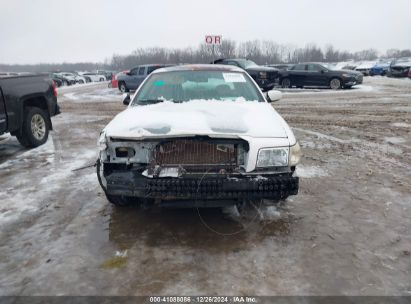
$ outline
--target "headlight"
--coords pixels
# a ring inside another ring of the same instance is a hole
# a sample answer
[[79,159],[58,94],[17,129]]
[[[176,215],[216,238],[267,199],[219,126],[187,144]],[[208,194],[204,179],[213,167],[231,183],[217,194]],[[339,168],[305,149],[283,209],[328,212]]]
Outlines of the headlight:
[[288,166],[289,150],[288,148],[265,148],[259,150],[257,160],[257,167],[265,167],[284,166]]
[[289,164],[291,166],[296,166],[299,162],[301,158],[302,154],[302,152],[299,144],[298,141],[295,145],[290,147],[290,151]]
[[267,72],[259,72],[259,77],[261,78],[265,78],[263,79],[267,78]]
[[107,141],[105,131],[102,131],[100,134],[100,136],[97,143],[98,146],[100,151],[103,151],[107,149]]

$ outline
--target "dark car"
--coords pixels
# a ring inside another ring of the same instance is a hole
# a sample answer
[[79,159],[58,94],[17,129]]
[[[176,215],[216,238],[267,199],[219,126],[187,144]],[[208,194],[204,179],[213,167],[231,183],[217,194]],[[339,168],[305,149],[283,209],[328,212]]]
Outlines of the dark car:
[[24,76],[13,76],[0,78],[0,134],[9,133],[17,138],[22,145],[26,147],[36,147],[46,142],[48,137],[49,132],[52,128],[52,123],[50,117],[60,113],[59,107],[57,103],[57,95],[55,83],[46,75],[26,75]]
[[262,66],[257,65],[256,63],[250,60],[246,59],[219,59],[213,62],[215,64],[220,64],[231,65],[239,67],[245,70],[254,80],[263,91],[267,91],[273,89],[278,82],[279,71],[275,68]]
[[172,66],[171,64],[149,64],[145,65],[141,65],[133,68],[127,73],[121,74],[122,75],[117,75],[118,87],[121,92],[127,92],[131,90],[136,90],[146,77],[150,74],[155,70],[163,67]]
[[358,84],[361,84],[363,80],[363,75],[359,72],[348,70],[334,70],[331,65],[320,63],[300,63],[285,71],[280,71],[280,83],[283,88],[290,88],[294,86],[298,88],[302,88],[306,86],[329,87],[333,89],[348,88]]
[[392,61],[390,66],[387,72],[387,76],[394,77],[407,77],[408,73],[411,68],[411,57],[403,57],[405,58],[400,58],[393,61]]

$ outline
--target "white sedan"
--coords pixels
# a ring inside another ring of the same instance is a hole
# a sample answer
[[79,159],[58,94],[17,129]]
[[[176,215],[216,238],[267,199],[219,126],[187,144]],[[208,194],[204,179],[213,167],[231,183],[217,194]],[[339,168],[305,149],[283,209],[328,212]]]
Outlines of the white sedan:
[[103,75],[95,73],[87,72],[86,73],[82,73],[81,75],[86,76],[90,78],[92,82],[101,82],[106,81],[106,77]]
[[97,166],[98,179],[109,201],[117,205],[139,202],[149,204],[204,207],[217,207],[254,201],[268,200],[275,203],[298,193],[298,177],[294,174],[301,155],[299,145],[291,129],[270,103],[282,97],[279,91],[269,91],[265,97],[253,79],[243,69],[225,65],[186,65],[157,69],[142,83],[131,99],[129,95],[122,101],[129,105],[127,109],[116,116],[102,131],[99,140],[100,154]]

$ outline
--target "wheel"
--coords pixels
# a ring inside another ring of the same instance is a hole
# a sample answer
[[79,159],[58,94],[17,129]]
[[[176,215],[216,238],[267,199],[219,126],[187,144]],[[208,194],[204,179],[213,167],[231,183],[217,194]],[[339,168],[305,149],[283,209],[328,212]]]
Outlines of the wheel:
[[333,78],[332,80],[331,78],[330,85],[331,89],[336,90],[341,88],[341,81],[337,78]]
[[35,107],[26,107],[25,110],[21,135],[18,135],[17,138],[22,145],[28,148],[36,147],[42,145],[47,141],[49,132],[48,116],[46,112],[42,109]]
[[63,86],[68,86],[69,84],[70,83],[66,80],[63,80]]
[[112,88],[112,83],[110,81],[108,84],[108,88]]
[[104,78],[100,78],[99,81],[102,82],[104,81]]
[[128,92],[129,90],[126,85],[125,82],[120,82],[118,86],[120,91],[123,93]]
[[291,86],[291,82],[289,78],[284,78],[283,80],[282,78],[281,84],[282,88],[290,88]]
[[84,80],[81,79],[77,82],[80,84],[84,84]]

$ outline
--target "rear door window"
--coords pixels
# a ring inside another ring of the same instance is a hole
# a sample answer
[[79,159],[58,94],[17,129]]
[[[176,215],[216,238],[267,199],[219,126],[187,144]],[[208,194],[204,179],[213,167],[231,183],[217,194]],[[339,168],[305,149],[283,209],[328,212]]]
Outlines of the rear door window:
[[322,68],[317,64],[308,64],[307,66],[307,70],[313,72],[318,72],[322,70]]
[[297,64],[291,69],[294,71],[305,71],[305,64]]
[[145,67],[140,67],[138,73],[138,75],[144,75],[145,73]]

